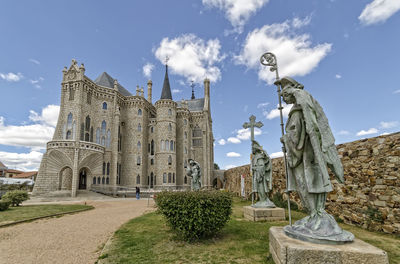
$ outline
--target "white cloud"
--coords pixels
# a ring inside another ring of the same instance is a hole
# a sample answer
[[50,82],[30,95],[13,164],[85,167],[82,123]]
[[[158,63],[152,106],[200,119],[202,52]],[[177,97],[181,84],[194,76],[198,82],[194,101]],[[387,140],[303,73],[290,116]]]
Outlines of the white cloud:
[[153,51],[156,57],[160,62],[165,63],[166,56],[169,58],[168,65],[174,74],[177,74],[185,77],[188,82],[193,81],[200,84],[206,77],[212,82],[215,82],[221,79],[221,69],[216,65],[224,60],[225,56],[220,54],[221,45],[218,39],[211,39],[207,41],[199,38],[193,34],[184,34],[174,39],[165,38],[161,41],[160,45],[157,49]]
[[[275,118],[280,117],[280,113],[279,108],[278,110],[279,105],[277,105],[277,108],[270,111],[271,112],[264,111],[263,114],[266,118],[270,120]],[[287,118],[290,111],[293,105],[291,104],[288,105],[284,103],[283,102],[282,107],[283,107],[282,112],[284,118]]]
[[42,157],[43,153],[36,151],[32,151],[29,153],[16,153],[6,152],[0,151],[0,160],[10,169],[15,169],[25,171],[29,171],[38,170]]
[[183,92],[181,91],[183,90],[176,89],[172,89],[172,91],[170,91],[174,94]]
[[44,78],[43,77],[39,77],[39,78],[35,80],[31,79],[28,81],[32,84],[37,88],[40,89],[41,87],[40,83],[44,81]]
[[258,107],[256,108],[263,109],[270,104],[268,103],[270,102],[266,102],[264,103],[260,103],[256,106]]
[[236,63],[244,65],[248,68],[257,70],[259,79],[264,80],[271,84],[275,81],[275,72],[271,72],[259,63],[261,55],[267,51],[274,53],[277,57],[278,66],[281,76],[303,76],[309,73],[318,66],[319,62],[330,52],[332,44],[328,43],[318,44],[313,47],[310,38],[310,34],[296,34],[294,31],[293,23],[288,20],[280,24],[265,25],[252,31],[247,36],[241,52],[237,57],[235,55]]
[[227,165],[223,168],[226,170],[237,167],[237,165],[235,165],[229,164],[231,165]]
[[60,107],[61,106],[55,105],[49,105],[42,109],[41,115],[37,115],[39,114],[32,110],[30,110],[29,120],[36,122],[41,122],[42,124],[54,127],[56,126],[58,118]]
[[400,93],[400,88],[399,90],[395,90],[393,93],[393,94],[397,94]]
[[337,79],[341,79],[343,77],[339,74],[336,74],[335,77]]
[[399,122],[397,121],[386,122],[382,121],[381,123],[380,121],[380,127],[383,129],[388,129],[393,128],[399,126]]
[[37,60],[31,58],[30,60],[29,58],[29,61],[35,64],[40,65],[40,62]]
[[241,157],[241,154],[234,152],[229,152],[225,155],[228,157]]
[[154,68],[154,65],[150,63],[148,63],[144,65],[143,68],[143,74],[146,78],[150,79],[151,78],[151,74]]
[[[249,128],[243,129],[245,128],[237,130],[237,133],[236,138],[238,138],[240,140],[249,140],[251,136],[251,132]],[[254,130],[254,136],[261,135],[262,132],[260,128],[255,127]]]
[[367,135],[379,133],[377,132],[379,131],[375,128],[371,128],[368,130],[363,130],[359,131],[356,135],[358,136],[362,136]]
[[218,144],[221,145],[225,145],[226,144],[226,140],[224,139],[220,139],[219,141],[218,139]]
[[20,73],[16,73],[18,74],[13,73],[9,72],[11,73],[0,73],[0,78],[9,82],[16,82],[20,81],[23,77],[24,76]]
[[387,135],[391,134],[388,132],[383,132],[385,133],[381,133],[380,136]]
[[272,153],[269,155],[271,159],[272,158],[276,158],[283,157],[283,153],[281,150],[280,152],[276,152]]
[[350,133],[350,132],[346,130],[342,130],[338,132],[338,135],[349,135]]
[[311,16],[308,16],[303,19],[299,19],[301,18],[295,17],[292,21],[292,26],[295,28],[299,28],[309,25],[311,21]]
[[229,142],[234,144],[238,144],[241,143],[241,140],[235,137],[230,137],[226,140]]
[[358,18],[362,24],[366,25],[370,25],[382,22],[383,23],[384,22],[394,14],[398,11],[400,10],[400,1],[398,0],[374,0],[366,6]]
[[252,15],[253,15],[267,3],[270,1],[268,0],[202,0],[203,5],[210,7],[214,7],[219,9],[225,12],[225,16],[232,25],[235,31],[239,33],[243,32],[243,27]]
[[36,112],[31,110],[30,113],[29,119],[36,123],[34,124],[17,126],[15,125],[6,125],[4,117],[0,116],[0,144],[4,145],[15,146],[20,146],[30,148],[34,150],[41,150],[46,148],[46,143],[52,139],[55,130],[55,126],[58,118],[59,106],[50,105],[42,109],[41,115],[37,114]]

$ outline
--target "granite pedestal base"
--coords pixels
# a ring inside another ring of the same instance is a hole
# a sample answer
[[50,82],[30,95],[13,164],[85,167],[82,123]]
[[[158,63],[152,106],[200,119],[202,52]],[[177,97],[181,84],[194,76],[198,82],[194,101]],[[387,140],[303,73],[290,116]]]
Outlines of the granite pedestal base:
[[254,208],[250,206],[244,206],[243,208],[244,218],[251,221],[284,221],[285,219],[285,210],[282,208],[274,207],[276,208]]
[[388,257],[386,252],[363,241],[355,238],[353,242],[337,245],[316,244],[295,239],[288,237],[284,232],[282,227],[271,227],[269,230],[269,244],[270,252],[276,264],[296,264],[300,263],[305,264],[318,264],[322,263],[339,264],[351,264],[355,263],[364,264],[374,264],[378,263],[383,264],[388,264]]

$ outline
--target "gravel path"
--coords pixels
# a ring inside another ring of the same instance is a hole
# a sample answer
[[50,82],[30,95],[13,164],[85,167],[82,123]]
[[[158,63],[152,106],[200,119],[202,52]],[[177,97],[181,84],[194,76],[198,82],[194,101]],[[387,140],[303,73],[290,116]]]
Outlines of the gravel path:
[[39,220],[34,222],[21,224],[4,228],[0,228],[0,263],[14,264],[37,263],[43,264],[48,263],[64,263],[62,264],[72,263],[76,264],[83,263],[94,263],[97,259],[103,246],[109,238],[122,224],[135,217],[142,215],[144,212],[154,210],[153,203],[151,200],[149,208],[147,199],[137,200],[131,199],[120,200],[86,201],[86,203],[95,207],[95,209],[71,215],[67,215],[57,218]]

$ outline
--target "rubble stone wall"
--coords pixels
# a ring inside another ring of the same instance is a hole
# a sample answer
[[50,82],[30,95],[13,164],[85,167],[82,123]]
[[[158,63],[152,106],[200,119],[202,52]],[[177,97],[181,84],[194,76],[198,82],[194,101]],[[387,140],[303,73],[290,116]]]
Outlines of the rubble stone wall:
[[[340,218],[346,223],[360,226],[367,229],[389,233],[400,234],[400,132],[336,145],[344,167],[345,183],[341,184],[330,174],[334,189],[328,196],[326,210],[330,213]],[[249,164],[225,171],[226,189],[240,195],[241,185],[241,175],[245,175],[245,184],[246,196],[250,199],[251,183]],[[273,193],[277,192],[284,193],[286,186],[283,162],[283,158],[276,158],[272,160],[273,170]],[[292,192],[291,199],[301,207],[300,200],[296,194]]]

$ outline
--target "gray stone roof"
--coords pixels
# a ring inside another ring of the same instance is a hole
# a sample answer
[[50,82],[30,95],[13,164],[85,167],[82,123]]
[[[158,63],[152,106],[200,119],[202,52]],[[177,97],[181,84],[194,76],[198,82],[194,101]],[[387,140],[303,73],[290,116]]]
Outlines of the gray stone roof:
[[166,69],[164,81],[162,91],[160,100],[161,99],[171,99],[172,101],[172,98],[170,86],[168,75],[168,67],[166,64]]
[[[105,72],[103,72],[100,76],[95,79],[94,82],[99,85],[110,88],[114,89],[114,80],[110,75]],[[117,88],[118,86],[118,90],[122,95],[127,96],[132,96],[132,94],[122,86],[118,83]]]
[[[200,98],[198,99],[188,100],[184,100],[188,105],[189,111],[193,112],[202,111],[203,111],[204,105],[204,98]],[[178,101],[177,103],[178,107],[182,107],[182,101]]]

